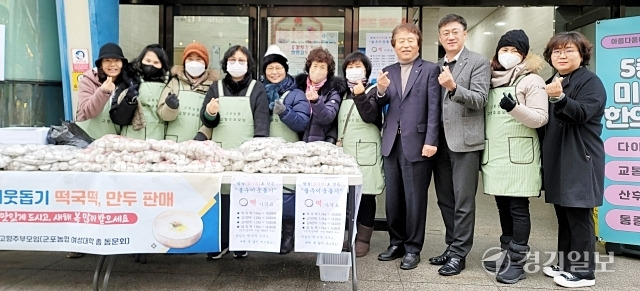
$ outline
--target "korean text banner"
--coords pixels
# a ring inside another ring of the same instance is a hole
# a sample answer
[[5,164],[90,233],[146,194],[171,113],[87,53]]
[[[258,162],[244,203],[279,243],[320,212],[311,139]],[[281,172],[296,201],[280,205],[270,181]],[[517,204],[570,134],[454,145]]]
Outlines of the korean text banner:
[[605,189],[603,206],[598,209],[598,234],[604,241],[617,243],[637,245],[640,241],[640,94],[639,90],[640,78],[640,34],[640,16],[600,21],[596,25],[596,70],[607,91],[607,100],[603,121],[604,129],[602,135],[605,145],[606,160],[605,169]]
[[191,253],[220,251],[220,219],[219,192],[222,176],[218,174],[156,173],[107,173],[57,172],[24,172],[0,171],[0,250],[71,251],[104,255],[130,253]]

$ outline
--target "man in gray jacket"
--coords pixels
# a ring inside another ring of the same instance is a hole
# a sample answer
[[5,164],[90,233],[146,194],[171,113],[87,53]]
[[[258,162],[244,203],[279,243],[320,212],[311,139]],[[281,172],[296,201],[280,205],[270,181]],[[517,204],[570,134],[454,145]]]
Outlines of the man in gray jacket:
[[484,108],[487,98],[491,75],[489,61],[484,57],[465,48],[464,43],[467,36],[467,21],[459,15],[449,14],[440,20],[438,27],[439,31],[439,39],[447,55],[437,63],[443,69],[438,79],[442,89],[442,125],[440,129],[439,150],[435,156],[434,179],[439,208],[440,208],[446,229],[445,241],[448,246],[443,254],[429,259],[430,263],[436,265],[444,265],[438,270],[439,274],[447,276],[459,274],[465,267],[465,259],[473,244],[475,217],[475,195],[477,188],[481,153],[484,148]]

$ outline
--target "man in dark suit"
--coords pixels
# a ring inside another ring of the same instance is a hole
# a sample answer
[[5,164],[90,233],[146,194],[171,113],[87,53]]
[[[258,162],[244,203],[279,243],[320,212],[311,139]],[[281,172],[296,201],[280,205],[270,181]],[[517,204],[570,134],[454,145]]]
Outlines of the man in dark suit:
[[466,20],[459,15],[449,14],[440,20],[438,27],[439,37],[447,55],[437,63],[444,68],[438,79],[442,89],[442,126],[440,130],[439,150],[434,162],[434,180],[438,202],[446,229],[445,241],[448,246],[443,254],[429,259],[430,263],[436,265],[444,265],[438,270],[439,274],[447,276],[459,274],[465,267],[465,259],[473,244],[475,217],[475,196],[477,188],[481,153],[484,148],[484,109],[487,99],[491,75],[489,61],[484,57],[465,48],[464,44],[467,34]]
[[391,43],[398,57],[399,62],[384,68],[378,77],[377,100],[380,106],[390,105],[383,125],[382,148],[386,188],[386,213],[390,239],[390,247],[377,258],[382,261],[389,261],[402,257],[401,269],[409,270],[418,266],[424,241],[426,218],[427,195],[432,169],[430,158],[437,152],[438,132],[440,125],[440,100],[441,88],[437,79],[440,72],[439,67],[434,63],[422,60],[419,56],[422,39],[421,33],[417,25],[404,23],[398,26],[393,30]]

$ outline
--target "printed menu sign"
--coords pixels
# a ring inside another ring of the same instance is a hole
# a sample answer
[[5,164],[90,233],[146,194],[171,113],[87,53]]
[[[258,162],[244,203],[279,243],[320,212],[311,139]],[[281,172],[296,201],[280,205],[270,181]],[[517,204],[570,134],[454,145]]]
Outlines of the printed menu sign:
[[295,252],[337,253],[341,252],[344,235],[346,214],[346,209],[348,190],[348,177],[299,177],[296,182],[296,211],[295,234]]
[[385,67],[398,62],[396,53],[391,45],[392,32],[386,33],[366,33],[366,49],[365,53],[370,60],[372,65],[372,72],[370,77],[370,81],[377,78],[379,71]]
[[230,237],[229,246],[230,250],[246,251],[280,252],[282,206],[283,202],[282,195],[283,184],[282,177],[261,175],[234,175],[232,178],[230,196]]

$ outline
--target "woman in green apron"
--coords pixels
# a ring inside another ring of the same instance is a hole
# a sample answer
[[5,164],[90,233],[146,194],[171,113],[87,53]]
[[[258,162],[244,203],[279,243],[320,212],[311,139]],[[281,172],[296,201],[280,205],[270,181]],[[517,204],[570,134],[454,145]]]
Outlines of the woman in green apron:
[[126,71],[128,76],[134,76],[133,80],[128,88],[122,91],[112,102],[110,113],[111,118],[114,123],[121,126],[121,135],[138,139],[154,139],[159,140],[164,139],[164,123],[159,117],[157,113],[157,106],[159,98],[166,84],[169,68],[169,62],[167,54],[161,46],[157,44],[152,44],[145,47],[137,58],[131,61]]
[[[272,45],[268,48],[263,60],[262,71],[264,78],[263,82],[265,85],[266,94],[269,102],[269,107],[273,114],[270,125],[270,136],[275,137],[281,137],[289,142],[294,142],[299,141],[308,124],[310,116],[310,107],[304,92],[298,88],[293,77],[288,74],[288,60],[284,54],[277,45]],[[295,211],[295,185],[285,185],[283,191],[283,199],[282,232],[280,254],[286,254],[292,251],[294,245]]]
[[494,195],[498,209],[502,233],[500,237],[501,247],[505,256],[501,256],[500,260],[483,262],[485,268],[496,273],[496,280],[503,283],[512,284],[525,278],[524,266],[529,250],[528,242],[531,226],[529,208],[529,197],[539,196],[542,184],[540,152],[540,145],[536,129],[545,125],[548,120],[548,104],[544,81],[538,74],[545,61],[540,57],[529,53],[529,40],[523,30],[511,30],[500,38],[491,64],[492,72],[491,87],[485,109],[485,125],[486,141],[481,168],[485,194]]
[[[254,137],[269,137],[270,117],[268,99],[263,85],[255,80],[252,75],[256,65],[248,49],[244,46],[234,45],[226,51],[221,62],[222,69],[226,76],[211,86],[201,106],[200,118],[205,126],[213,128],[212,139],[225,149],[236,148],[246,141]],[[228,249],[229,230],[229,196],[223,188],[221,192],[222,202],[222,253],[208,253],[208,259],[220,259]],[[249,254],[245,251],[235,251],[233,257],[244,258]]]
[[377,104],[376,99],[377,90],[372,90],[376,87],[368,82],[372,68],[371,62],[365,54],[357,51],[346,56],[342,68],[349,90],[343,98],[338,115],[338,144],[342,146],[345,153],[352,155],[356,160],[363,175],[362,195],[357,218],[357,232],[355,244],[356,257],[365,256],[369,252],[375,217],[376,207],[376,195],[381,194],[385,186],[382,167],[381,142],[382,111]]
[[211,128],[204,127],[200,119],[200,111],[205,95],[212,84],[220,79],[219,73],[213,70],[208,68],[209,62],[209,55],[206,47],[200,43],[194,42],[186,46],[183,52],[181,65],[174,65],[171,70],[171,78],[162,92],[157,106],[157,114],[164,123],[165,127],[163,138],[180,142],[192,139],[201,140],[206,140],[211,138]]
[[78,102],[76,112],[76,123],[93,138],[97,139],[107,134],[118,134],[116,127],[112,122],[109,113],[111,104],[110,99],[116,89],[121,83],[125,82],[123,75],[123,67],[128,63],[122,52],[122,49],[116,43],[107,43],[100,48],[99,55],[95,62],[96,67],[84,72],[83,77],[79,82],[78,91]]

